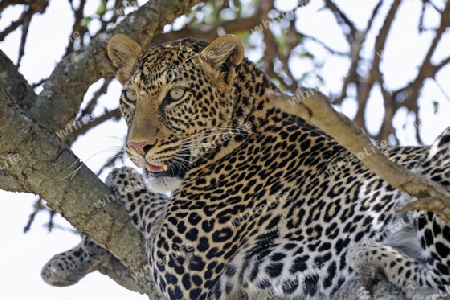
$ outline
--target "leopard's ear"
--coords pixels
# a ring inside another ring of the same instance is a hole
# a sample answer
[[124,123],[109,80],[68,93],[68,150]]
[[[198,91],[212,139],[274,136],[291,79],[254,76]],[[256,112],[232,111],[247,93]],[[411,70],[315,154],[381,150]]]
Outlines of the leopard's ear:
[[244,48],[240,39],[233,35],[225,35],[216,39],[208,46],[200,52],[200,57],[204,64],[208,72],[212,75],[213,79],[221,80],[226,86],[230,85],[236,75],[235,71],[235,67],[239,65],[244,58]]
[[117,34],[111,38],[108,44],[107,49],[108,54],[113,64],[117,69],[117,77],[120,83],[124,84],[129,76],[139,56],[142,52],[141,47],[135,42],[126,36],[122,34]]

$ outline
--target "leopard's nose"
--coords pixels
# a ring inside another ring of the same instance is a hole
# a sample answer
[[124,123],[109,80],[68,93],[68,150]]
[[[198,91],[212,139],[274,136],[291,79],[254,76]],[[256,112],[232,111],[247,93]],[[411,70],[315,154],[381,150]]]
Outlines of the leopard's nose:
[[128,142],[128,144],[127,145],[135,149],[138,154],[144,157],[148,152],[151,149],[152,145],[146,142]]

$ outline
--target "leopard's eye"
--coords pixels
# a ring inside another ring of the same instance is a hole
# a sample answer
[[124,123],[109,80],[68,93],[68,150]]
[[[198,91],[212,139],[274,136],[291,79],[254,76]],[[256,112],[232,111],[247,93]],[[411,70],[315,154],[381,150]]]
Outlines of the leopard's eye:
[[137,99],[137,95],[135,91],[136,90],[130,89],[124,89],[122,92],[126,101],[133,104],[135,103]]
[[174,100],[178,100],[182,98],[185,92],[185,90],[181,88],[174,88],[170,90],[169,93],[170,98]]

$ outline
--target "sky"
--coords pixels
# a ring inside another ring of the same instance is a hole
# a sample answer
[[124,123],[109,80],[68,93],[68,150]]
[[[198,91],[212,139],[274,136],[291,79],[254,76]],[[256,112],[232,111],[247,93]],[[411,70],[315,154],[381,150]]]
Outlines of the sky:
[[[32,228],[27,234],[23,234],[23,229],[26,224],[36,196],[0,191],[0,199],[2,206],[0,213],[0,234],[3,240],[0,250],[0,283],[0,299],[29,299],[33,298],[50,300],[101,299],[146,299],[146,297],[122,288],[107,277],[97,273],[92,273],[72,287],[59,288],[47,286],[40,278],[40,269],[53,255],[69,249],[79,243],[79,237],[71,231],[71,225],[58,215],[55,218],[56,228],[49,234],[44,227],[49,215],[43,213],[38,214]],[[72,24],[72,17],[67,1],[51,1],[45,16],[36,16],[31,25],[24,58],[20,70],[29,82],[35,82],[49,75],[64,52]],[[398,14],[403,16],[395,21],[386,46],[381,65],[389,88],[398,88],[413,78],[433,37],[431,33],[417,34],[417,22],[420,11],[420,1],[404,1]],[[104,161],[122,146],[126,125],[122,122],[111,122],[91,131],[75,143],[72,149],[92,170],[97,171]],[[425,143],[430,143],[445,128],[450,125],[448,114],[450,107],[449,101],[445,94],[449,95],[450,91],[443,86],[444,92],[434,81],[427,81],[419,100],[422,137]],[[317,37],[336,50],[348,51],[344,38],[329,12],[319,10],[322,1],[314,0],[298,11],[299,20],[296,25],[304,32]],[[325,93],[339,90],[349,64],[347,60],[330,56],[320,47],[308,43],[307,48],[323,59],[324,65],[322,71],[326,83],[320,84],[312,78],[305,85],[318,88]],[[359,1],[341,0],[338,4],[355,19],[358,28],[363,29],[376,1],[372,0]],[[402,110],[393,120],[402,145],[414,145],[414,126],[411,115]],[[375,131],[379,126],[383,112],[381,96],[376,89],[371,95],[368,108],[369,131]],[[16,31],[7,37],[0,47],[14,62],[17,58],[20,34]],[[102,108],[117,108],[120,86],[117,82],[109,88],[107,96],[101,99]],[[450,37],[446,33],[432,62],[438,62],[448,55]],[[314,72],[313,67],[307,60],[293,59],[291,63],[295,72]],[[21,9],[9,9],[3,13],[0,23],[1,30],[21,13]],[[356,103],[349,98],[337,109],[351,117],[356,113]],[[275,5],[286,11],[292,11],[295,1],[279,0]],[[439,18],[430,11],[424,18],[429,28],[437,25]],[[441,86],[450,79],[450,68],[445,68],[437,76]],[[363,55],[369,58],[373,50],[373,40],[363,47]],[[373,38],[383,23],[379,18],[370,34]],[[262,51],[247,52],[250,59],[257,61]],[[99,2],[87,1],[94,4],[86,9],[93,13]],[[92,92],[99,82],[90,87],[87,98]],[[439,109],[435,114],[433,101],[437,103]],[[445,1],[434,1],[439,8]],[[381,8],[387,14],[387,5]],[[127,8],[127,13],[135,8]]]

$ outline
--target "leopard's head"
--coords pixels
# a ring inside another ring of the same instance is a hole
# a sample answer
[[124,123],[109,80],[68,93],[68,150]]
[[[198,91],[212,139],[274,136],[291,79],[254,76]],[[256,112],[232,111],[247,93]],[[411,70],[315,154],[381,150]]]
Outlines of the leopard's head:
[[113,37],[108,44],[108,53],[117,71],[117,77],[123,87],[120,103],[121,109],[128,126],[126,145],[126,151],[133,162],[139,167],[143,168],[150,188],[156,191],[174,190],[180,185],[186,172],[190,170],[198,160],[219,147],[226,149],[237,135],[244,134],[248,129],[244,120],[238,121],[243,109],[240,105],[236,105],[238,88],[235,83],[238,79],[237,69],[244,59],[244,49],[240,40],[231,34],[223,36],[210,43],[189,38],[157,46],[145,51],[135,42],[126,36],[120,34]]

